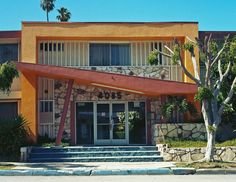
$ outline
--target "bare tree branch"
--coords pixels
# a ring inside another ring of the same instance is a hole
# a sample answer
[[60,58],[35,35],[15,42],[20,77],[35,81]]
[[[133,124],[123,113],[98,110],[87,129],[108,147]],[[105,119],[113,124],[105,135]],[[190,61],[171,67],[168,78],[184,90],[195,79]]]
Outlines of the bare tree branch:
[[228,41],[230,34],[228,34],[222,47],[220,50],[220,52],[219,50],[216,56],[212,61],[211,64],[211,68],[215,63],[216,62],[217,62],[220,56],[224,50],[226,46],[229,42]]
[[198,67],[195,55],[193,54],[195,53],[191,53],[191,58],[194,70],[194,74],[196,79],[200,81],[198,82],[202,82],[200,80],[199,72],[198,69],[199,71]]
[[206,59],[206,69],[205,82],[205,86],[210,86],[211,84],[209,80],[210,74],[210,61],[211,57],[210,50],[210,43],[212,34],[210,34],[208,40],[206,37],[205,40],[205,45],[206,49],[205,47],[206,51],[205,49],[206,53],[205,51]]
[[169,47],[165,45],[164,47],[173,55],[174,53]]
[[172,58],[172,55],[165,53],[161,51],[157,50],[157,52],[166,57],[171,58]]
[[230,70],[231,64],[231,62],[229,62],[226,70],[223,75],[221,65],[221,61],[219,58],[218,65],[219,79],[217,80],[215,85],[216,87],[213,93],[214,97],[216,98],[219,93],[221,86],[224,80],[227,76]]
[[206,46],[206,52],[209,53],[210,53],[210,45],[212,34],[210,34],[206,43],[207,48]]
[[[200,80],[196,79],[187,69],[184,64],[182,58],[180,51],[179,53],[179,58],[181,59],[177,61],[181,67],[182,71],[192,80],[198,85],[199,85],[201,84]],[[164,53],[160,51],[158,51],[159,53],[170,58],[172,57],[171,55]],[[164,47],[173,55],[174,53],[169,47],[165,45]],[[179,45],[179,44],[177,41],[176,43]]]
[[189,41],[195,44],[197,43],[197,42],[193,40],[188,36],[185,37],[189,40],[187,41]]
[[226,104],[228,104],[232,97],[234,93],[234,87],[236,83],[236,77],[235,77],[232,83],[231,88],[226,98],[222,103],[218,112],[220,116],[222,114]]
[[219,59],[218,64],[218,70],[220,78],[221,79],[223,77],[221,65],[221,59]]
[[[199,80],[201,83],[199,73],[198,69],[199,71],[196,59],[194,52],[194,49],[190,51],[191,55],[191,58],[194,70],[194,74],[195,78]],[[186,35],[187,40],[192,43],[194,44],[198,43],[194,41],[187,36]]]
[[[181,52],[178,52],[179,55],[178,56],[180,60],[179,61],[181,67],[184,73],[192,80],[199,86],[201,85],[201,83],[200,79],[197,78],[192,75],[187,69],[184,64],[181,54]],[[180,46],[178,41],[176,39],[175,42],[178,46]]]

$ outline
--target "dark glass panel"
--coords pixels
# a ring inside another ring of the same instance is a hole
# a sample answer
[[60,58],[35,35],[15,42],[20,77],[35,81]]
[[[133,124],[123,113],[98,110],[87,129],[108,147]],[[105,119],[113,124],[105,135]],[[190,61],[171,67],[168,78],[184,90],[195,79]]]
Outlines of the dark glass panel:
[[81,102],[76,104],[76,128],[77,140],[77,144],[93,144],[93,138],[94,140],[93,133],[93,117],[94,119],[93,103],[91,102]]
[[129,102],[128,105],[128,109],[129,133],[129,143],[132,144],[146,144],[146,133],[145,114],[145,102]]

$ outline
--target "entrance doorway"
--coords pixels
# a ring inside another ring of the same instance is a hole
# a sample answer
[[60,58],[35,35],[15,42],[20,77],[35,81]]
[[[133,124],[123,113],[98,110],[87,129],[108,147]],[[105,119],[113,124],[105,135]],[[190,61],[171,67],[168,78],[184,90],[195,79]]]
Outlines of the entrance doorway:
[[128,124],[127,119],[128,121],[128,103],[126,102],[98,102],[95,106],[95,132],[94,143],[97,145],[123,145],[128,144]]
[[91,102],[76,102],[76,125],[75,123],[76,131],[76,143],[79,145],[129,145],[146,144],[146,121],[145,102],[139,101],[105,101]]

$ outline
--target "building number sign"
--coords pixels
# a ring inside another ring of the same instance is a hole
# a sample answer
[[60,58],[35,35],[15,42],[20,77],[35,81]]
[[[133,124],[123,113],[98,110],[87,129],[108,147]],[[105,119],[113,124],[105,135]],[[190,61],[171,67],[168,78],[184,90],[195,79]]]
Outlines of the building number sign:
[[121,99],[122,97],[121,92],[110,92],[102,91],[104,92],[99,92],[98,97],[100,99],[105,99],[103,98],[108,99]]

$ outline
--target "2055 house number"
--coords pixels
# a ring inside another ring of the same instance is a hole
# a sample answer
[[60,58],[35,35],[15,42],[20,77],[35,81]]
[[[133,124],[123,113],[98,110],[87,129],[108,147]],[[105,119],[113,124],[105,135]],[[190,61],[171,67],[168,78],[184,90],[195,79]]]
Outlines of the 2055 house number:
[[107,92],[103,91],[105,92],[99,92],[98,97],[98,98],[103,99],[103,98],[108,99],[121,99],[122,97],[121,92]]

